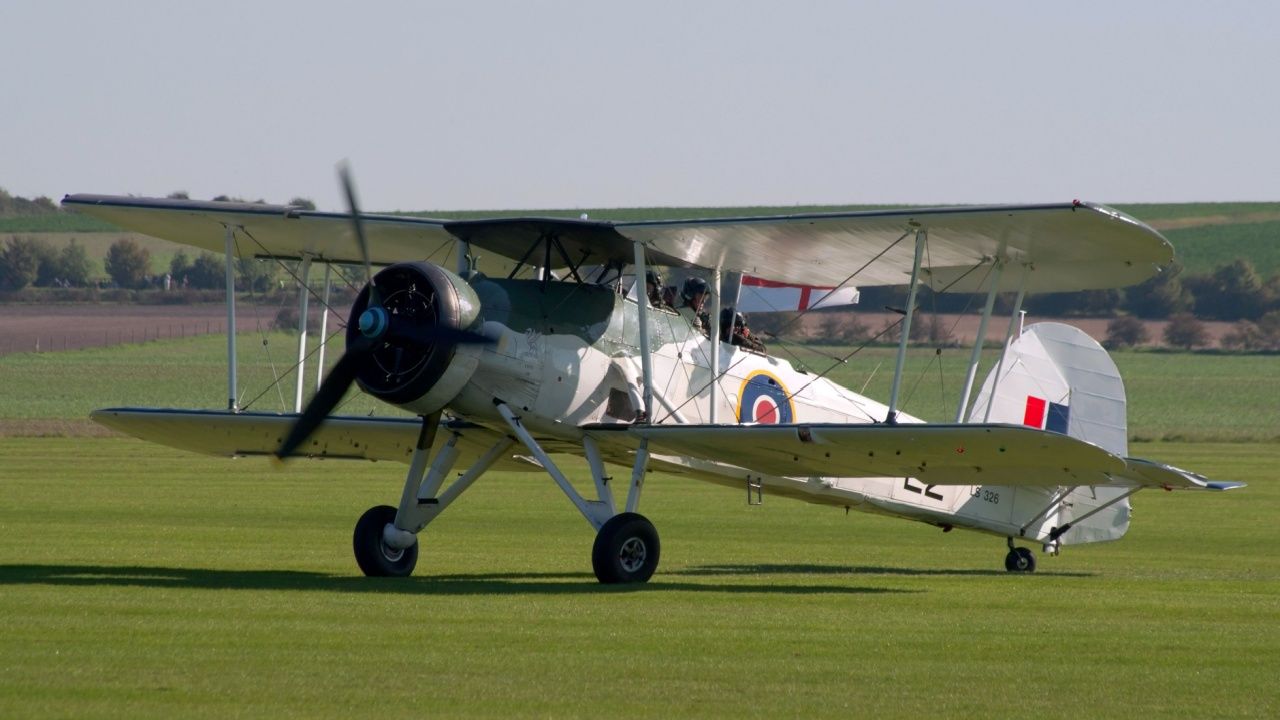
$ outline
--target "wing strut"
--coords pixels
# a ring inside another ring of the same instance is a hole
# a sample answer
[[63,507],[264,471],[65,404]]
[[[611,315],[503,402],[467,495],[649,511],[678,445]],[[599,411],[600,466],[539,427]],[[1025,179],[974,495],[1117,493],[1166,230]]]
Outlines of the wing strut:
[[901,329],[901,334],[892,384],[890,400],[885,423],[891,425],[896,424],[897,406],[899,397],[901,380],[904,367],[906,351],[914,312],[918,288],[919,273],[921,265],[924,247],[927,240],[927,230],[917,228],[913,266],[911,275],[906,313]]
[[235,282],[233,246],[234,242],[234,228],[230,225],[225,225],[225,277],[227,320],[228,397],[228,410],[232,412],[239,412],[237,382],[236,316],[235,311]]
[[966,412],[985,340],[988,324],[993,312],[994,301],[997,294],[1005,262],[1002,258],[1003,252],[1003,247],[1001,252],[994,261],[993,275],[977,333],[966,376],[956,413],[955,422],[962,423]]
[[[989,398],[994,399],[1000,382],[1007,350],[1019,317],[1026,291],[1027,279],[1030,274],[1030,267],[1023,265],[1019,288],[1001,349],[1001,354],[996,369]],[[984,415],[983,422],[988,422],[994,402],[989,401]]]
[[298,319],[299,325],[297,361],[296,366],[295,401],[294,413],[301,413],[303,408],[303,396],[306,364],[307,322],[309,311],[309,298],[310,292],[308,284],[312,260],[311,255],[304,255],[298,272],[300,288],[299,293]]
[[[637,292],[636,296],[639,322],[639,337],[642,366],[643,399],[646,422],[652,421],[653,415],[653,397],[652,364],[650,354],[648,320],[648,295],[644,292]],[[634,241],[634,275],[637,283],[644,283],[647,271],[644,245],[639,241]]]
[[709,333],[710,345],[710,362],[711,381],[709,385],[709,411],[708,420],[710,424],[717,424],[717,391],[721,374],[720,365],[721,310],[722,300],[720,292],[721,280],[721,270],[717,267],[712,270],[712,281],[710,286],[713,291]]
[[[319,335],[320,344],[318,350],[316,382],[316,390],[318,391],[323,381],[325,362],[325,352],[328,340],[327,332],[332,284],[331,278],[332,268],[332,263],[326,263],[325,268],[321,320]],[[299,375],[303,372],[299,368]]]

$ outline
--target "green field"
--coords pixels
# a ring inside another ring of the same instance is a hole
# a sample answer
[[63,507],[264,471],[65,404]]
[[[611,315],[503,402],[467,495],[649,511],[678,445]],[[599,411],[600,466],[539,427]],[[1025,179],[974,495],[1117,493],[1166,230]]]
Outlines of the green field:
[[1178,258],[1183,264],[1187,272],[1195,274],[1211,272],[1215,267],[1226,264],[1236,257],[1248,258],[1264,281],[1280,273],[1280,221],[1235,224],[1211,225],[1182,229],[1165,230],[1164,235],[1173,245]]
[[[56,420],[51,433],[87,423],[87,414],[95,408],[115,406],[222,408],[226,406],[225,339],[219,335],[60,353],[18,354],[0,357],[0,376],[7,380],[0,404],[0,422],[8,421],[9,430],[24,421]],[[1137,440],[1280,441],[1280,357],[1269,355],[1227,355],[1129,351],[1112,353],[1126,382],[1129,404],[1129,434]],[[242,407],[272,412],[292,411],[296,338],[283,333],[241,334],[239,377]],[[904,375],[903,410],[930,421],[952,420],[969,350],[957,348],[945,349],[940,356],[928,348],[912,348]],[[863,349],[827,375],[831,380],[874,397],[888,397],[895,350],[886,346]],[[818,373],[833,363],[821,354],[847,356],[849,348],[822,348],[777,344],[771,350]],[[388,407],[360,394],[352,394],[341,411],[350,414],[391,411]],[[979,378],[985,377],[996,358],[995,351],[987,351]],[[337,340],[328,352],[328,363],[336,362],[342,346]],[[307,379],[308,394],[314,387],[314,354]]]
[[0,439],[0,633],[0,717],[509,717],[1127,717],[1137,708],[1154,718],[1276,717],[1280,605],[1280,560],[1274,552],[1273,518],[1280,509],[1276,445],[1157,444],[1135,448],[1138,453],[1252,485],[1227,494],[1140,493],[1130,536],[1119,543],[1068,549],[1031,576],[1012,576],[998,569],[1005,549],[998,539],[768,498],[762,507],[746,508],[740,493],[661,475],[649,481],[643,508],[663,534],[663,563],[650,585],[624,588],[597,586],[589,568],[590,531],[545,476],[489,475],[427,532],[417,575],[400,581],[361,578],[350,557],[350,527],[363,509],[398,497],[401,466],[302,461],[279,473],[262,460],[222,460],[185,455],[129,439]]
[[[590,570],[591,531],[546,476],[491,473],[425,533],[417,575],[399,580],[359,578],[350,550],[351,527],[364,508],[398,499],[403,465],[300,460],[277,472],[264,459],[206,459],[118,437],[0,438],[0,717],[559,716],[694,717],[1119,717],[1138,707],[1157,717],[1273,717],[1280,709],[1273,679],[1280,670],[1280,569],[1271,521],[1280,509],[1279,443],[1135,443],[1130,452],[1251,486],[1231,493],[1140,493],[1131,534],[1119,543],[1069,548],[1030,577],[1004,573],[1002,540],[767,497],[762,507],[748,507],[739,492],[655,473],[641,507],[662,532],[663,563],[648,586],[598,586]],[[223,339],[204,337],[114,348],[0,357],[0,422],[79,433],[88,409],[118,404],[222,407],[224,399]],[[1116,359],[1129,377],[1133,433],[1211,438],[1276,437],[1280,377],[1273,357],[1122,353]],[[932,350],[913,351],[906,384],[907,410],[936,420],[950,415],[965,352],[945,351],[942,384]],[[292,363],[290,336],[242,337],[241,379],[249,397],[268,388],[254,408],[274,411],[288,405],[289,387],[271,391],[267,348],[280,369]],[[858,389],[879,363],[866,392],[885,393],[892,349],[874,347],[839,369],[837,378]],[[347,412],[374,410],[368,398],[356,398]],[[585,468],[573,465],[570,477],[586,483]]]

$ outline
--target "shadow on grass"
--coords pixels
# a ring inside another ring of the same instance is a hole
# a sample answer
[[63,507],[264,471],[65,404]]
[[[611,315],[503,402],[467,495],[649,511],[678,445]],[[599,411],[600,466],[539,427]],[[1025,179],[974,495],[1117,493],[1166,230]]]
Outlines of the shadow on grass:
[[[938,569],[871,566],[853,566],[806,564],[738,564],[732,565],[710,565],[693,567],[668,573],[673,575],[692,576],[771,575],[882,575],[905,576],[1002,576],[1019,575],[1002,570],[974,569]],[[1093,573],[1038,571],[1033,575],[1055,577],[1094,577]]]
[[281,590],[428,595],[543,594],[590,594],[655,591],[726,593],[759,593],[793,595],[818,594],[867,594],[919,592],[889,588],[850,587],[838,585],[710,584],[664,580],[661,573],[647,584],[600,585],[591,574],[586,572],[461,574],[400,578],[373,578],[294,571],[235,570],[126,566],[51,565],[0,565],[0,586],[39,585],[78,587],[96,586],[213,589],[218,590]]

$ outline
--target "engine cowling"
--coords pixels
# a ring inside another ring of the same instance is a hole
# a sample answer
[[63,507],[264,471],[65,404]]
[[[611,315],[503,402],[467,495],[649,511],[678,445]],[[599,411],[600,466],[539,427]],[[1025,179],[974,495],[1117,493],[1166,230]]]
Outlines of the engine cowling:
[[[481,350],[479,345],[435,342],[425,344],[402,342],[390,337],[375,347],[357,373],[356,380],[364,391],[383,401],[423,414],[438,411],[459,394],[477,367]],[[436,328],[467,331],[480,324],[480,302],[471,287],[454,273],[426,261],[392,264],[374,276],[385,320],[410,333],[415,328]],[[350,345],[361,332],[362,316],[369,305],[370,287],[365,286],[352,306],[347,328],[347,340]]]

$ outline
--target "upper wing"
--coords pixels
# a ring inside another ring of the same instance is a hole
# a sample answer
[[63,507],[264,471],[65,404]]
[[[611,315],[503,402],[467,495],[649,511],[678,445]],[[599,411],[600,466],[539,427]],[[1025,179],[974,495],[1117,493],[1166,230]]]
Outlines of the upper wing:
[[1213,483],[1198,475],[1148,461],[1123,458],[1066,435],[1011,425],[931,425],[927,424],[877,425],[812,424],[731,426],[706,425],[632,426],[628,432],[650,440],[650,450],[698,457],[769,474],[788,477],[910,477],[935,485],[1077,486],[1104,485],[1221,490],[1243,486],[1239,483]]
[[[348,215],[301,210],[292,206],[88,195],[69,195],[63,199],[62,204],[127,229],[171,241],[220,253],[224,252],[227,227],[237,230],[238,254],[242,257],[266,256],[296,258],[308,255],[330,262],[357,264],[364,262]],[[362,216],[369,241],[370,258],[373,263],[385,264],[427,257],[441,248],[452,249],[453,237],[444,228],[445,222],[420,218],[379,215]]]
[[[1119,287],[1144,281],[1172,261],[1173,249],[1155,230],[1122,213],[1098,205],[1072,203],[1051,205],[968,207],[619,223],[538,218],[512,218],[455,222],[383,215],[364,216],[372,260],[381,263],[424,258],[456,237],[509,259],[524,258],[537,241],[550,238],[558,248],[551,261],[556,266],[633,261],[635,241],[644,244],[649,261],[657,265],[716,268],[785,283],[822,286],[906,285],[913,265],[915,231],[928,233],[922,280],[937,291],[973,292],[990,288],[992,262],[999,256],[1028,271],[1025,287],[1029,293]],[[221,252],[227,227],[243,231],[252,247],[238,251],[243,256],[297,257],[307,254],[335,263],[361,260],[347,216],[281,206],[83,195],[70,195],[63,204],[138,232]],[[1021,271],[1002,273],[1001,290],[1016,290],[1023,281]]]
[[[907,284],[913,263],[915,230],[928,232],[922,281],[937,291],[973,292],[991,287],[987,272],[982,267],[1000,255],[1031,270],[1025,287],[1029,293],[1120,287],[1144,281],[1173,260],[1172,246],[1152,228],[1115,210],[1089,203],[1051,205],[968,207],[617,224],[618,232],[694,266],[718,267],[776,281],[813,285],[842,285],[850,280],[858,287]],[[1021,272],[1004,272],[1000,289],[1018,290]]]

